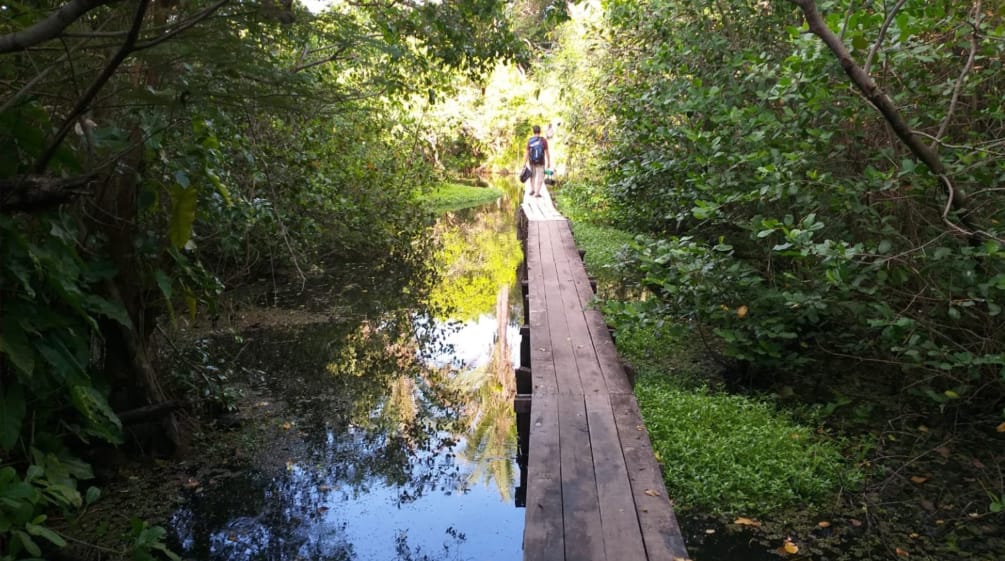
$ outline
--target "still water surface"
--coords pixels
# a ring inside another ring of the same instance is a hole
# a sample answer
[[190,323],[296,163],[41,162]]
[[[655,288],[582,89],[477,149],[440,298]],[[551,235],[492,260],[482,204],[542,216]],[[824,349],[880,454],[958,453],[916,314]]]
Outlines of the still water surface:
[[298,321],[278,327],[258,327],[207,342],[232,356],[248,376],[246,409],[255,411],[232,461],[211,481],[196,488],[170,519],[178,550],[187,558],[218,561],[255,560],[515,560],[521,557],[524,510],[514,506],[520,471],[516,463],[516,430],[512,407],[514,363],[518,358],[519,291],[514,289],[516,265],[521,258],[514,225],[515,185],[503,184],[511,193],[495,205],[444,215],[433,230],[442,247],[434,263],[442,278],[423,302],[409,296],[419,292],[406,275],[374,270],[343,271],[353,282],[338,281],[307,296],[278,298],[284,308],[297,310]]

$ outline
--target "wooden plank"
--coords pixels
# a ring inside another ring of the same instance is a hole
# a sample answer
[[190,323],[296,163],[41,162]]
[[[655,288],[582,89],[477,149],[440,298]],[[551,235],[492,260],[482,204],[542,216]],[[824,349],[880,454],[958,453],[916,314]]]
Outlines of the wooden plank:
[[559,394],[560,457],[561,465],[562,498],[565,535],[565,560],[601,561],[605,559],[604,538],[588,423],[583,396]]
[[[592,307],[594,295],[584,268],[580,262],[574,282],[593,347],[593,351],[597,356],[607,391],[611,393],[632,393],[631,384],[622,366],[615,346],[601,313]],[[561,233],[563,247],[568,251],[577,251],[574,239],[570,228],[566,227]]]
[[[560,393],[582,394],[583,390],[576,364],[567,321],[561,294],[561,282],[556,261],[563,259],[559,237],[555,229],[556,222],[545,222],[539,228],[544,286],[549,337],[558,391]],[[537,368],[536,358],[532,356],[532,368]]]
[[532,401],[528,458],[528,474],[524,538],[524,561],[555,561],[564,559],[565,544],[564,539],[563,496],[561,466],[556,460],[560,455],[560,435],[558,401],[555,394],[535,395]]
[[527,250],[529,293],[528,297],[529,307],[527,322],[530,328],[530,354],[531,360],[533,393],[554,393],[559,391],[552,356],[546,298],[544,288],[540,230],[545,223],[531,222],[528,228],[528,246]]
[[635,396],[631,394],[612,394],[610,397],[628,473],[647,556],[650,561],[672,561],[676,558],[687,559],[687,553],[680,530],[665,488],[660,470],[655,458],[650,441],[641,418]]
[[559,291],[568,329],[569,344],[572,350],[583,393],[591,394],[608,391],[584,314],[584,309],[576,287],[576,276],[582,276],[582,265],[574,246],[570,248],[563,240],[569,229],[568,224],[554,222],[551,229],[559,246],[553,252],[560,282]]
[[612,407],[608,395],[586,395],[585,398],[589,429],[589,437],[592,449],[606,557],[610,560],[629,561],[645,561],[646,555],[627,470],[625,459],[622,452]]

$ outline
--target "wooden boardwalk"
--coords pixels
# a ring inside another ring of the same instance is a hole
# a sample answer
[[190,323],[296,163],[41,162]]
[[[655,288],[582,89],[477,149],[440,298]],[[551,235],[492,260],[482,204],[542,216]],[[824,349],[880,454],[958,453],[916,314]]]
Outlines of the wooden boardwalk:
[[547,192],[542,198],[526,198],[521,208],[521,235],[525,252],[525,320],[522,365],[518,372],[517,411],[529,409],[527,464],[525,531],[523,548],[525,561],[631,561],[638,560],[679,561],[688,555],[629,381],[602,315],[590,307],[594,293],[566,219],[555,211]]

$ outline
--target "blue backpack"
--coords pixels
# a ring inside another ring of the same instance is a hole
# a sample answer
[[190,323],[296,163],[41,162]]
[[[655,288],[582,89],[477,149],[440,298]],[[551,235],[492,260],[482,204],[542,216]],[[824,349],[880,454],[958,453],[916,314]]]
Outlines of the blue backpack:
[[530,139],[528,143],[528,147],[530,154],[530,162],[535,165],[542,165],[545,161],[544,155],[545,145],[543,138],[536,136]]

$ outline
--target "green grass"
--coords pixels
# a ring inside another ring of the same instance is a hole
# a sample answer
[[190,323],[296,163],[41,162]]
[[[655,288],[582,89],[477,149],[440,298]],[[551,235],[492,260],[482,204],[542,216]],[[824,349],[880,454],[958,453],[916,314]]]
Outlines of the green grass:
[[611,227],[581,221],[572,223],[572,230],[578,246],[586,251],[585,264],[589,274],[601,280],[617,281],[620,276],[617,272],[616,265],[620,260],[617,255],[626,248],[634,239],[633,234]]
[[443,183],[434,188],[422,201],[434,212],[438,213],[481,205],[491,202],[502,196],[502,190],[490,187],[476,187],[455,183]]
[[678,504],[737,514],[758,515],[793,506],[805,506],[823,501],[843,486],[857,482],[861,478],[855,471],[846,469],[840,450],[833,441],[817,436],[810,428],[798,424],[770,403],[743,396],[681,390],[658,378],[646,377],[638,382],[635,389],[657,457],[662,461],[668,491]]

